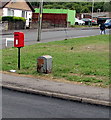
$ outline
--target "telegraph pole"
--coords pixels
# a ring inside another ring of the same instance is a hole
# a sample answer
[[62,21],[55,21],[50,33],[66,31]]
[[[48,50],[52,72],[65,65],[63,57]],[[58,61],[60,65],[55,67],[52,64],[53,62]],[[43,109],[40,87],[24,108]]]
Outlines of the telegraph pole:
[[[92,0],[92,13],[91,18],[93,21],[93,17],[94,5],[94,0]],[[92,20],[91,22],[91,27],[92,25]]]
[[40,8],[39,12],[38,23],[38,36],[37,41],[39,42],[41,39],[41,34],[42,22],[42,17],[43,5],[43,0],[40,2],[39,10]]

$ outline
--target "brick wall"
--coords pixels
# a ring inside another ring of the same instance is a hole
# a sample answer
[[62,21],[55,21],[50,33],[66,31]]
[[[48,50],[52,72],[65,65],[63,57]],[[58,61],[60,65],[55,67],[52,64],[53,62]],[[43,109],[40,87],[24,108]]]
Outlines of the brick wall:
[[7,29],[8,31],[8,22],[2,22],[1,24],[0,22],[1,29],[6,31]]
[[[63,21],[62,24],[58,23],[55,23],[55,24],[50,21],[43,21],[42,23],[42,27],[43,29],[52,28],[63,27],[67,27],[66,22]],[[33,29],[37,29],[38,27],[38,21],[34,21],[30,23],[30,28]]]
[[111,12],[109,12],[109,18],[111,18]]
[[3,14],[3,9],[0,8],[0,16],[4,15]]
[[14,30],[25,29],[25,22],[21,21],[16,21],[18,22],[4,22],[0,23],[2,24],[2,30]]

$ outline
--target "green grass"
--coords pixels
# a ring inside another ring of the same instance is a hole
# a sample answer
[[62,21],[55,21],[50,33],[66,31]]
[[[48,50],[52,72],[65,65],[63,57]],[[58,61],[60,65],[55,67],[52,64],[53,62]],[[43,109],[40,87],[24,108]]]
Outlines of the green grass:
[[15,48],[3,49],[2,54],[2,70],[4,71],[8,71],[12,69],[16,69],[17,73],[24,74],[35,75],[33,76],[39,75],[43,75],[38,73],[37,73],[36,69],[37,59],[39,56],[46,55],[51,55],[53,58],[53,72],[46,76],[52,76],[55,78],[63,78],[67,80],[84,83],[90,85],[108,86],[109,84],[109,47],[109,36],[107,35],[97,35],[99,36],[95,36],[80,38],[76,38],[67,40],[51,42],[47,43],[41,43],[23,47],[25,48],[21,48],[21,70],[17,70],[17,48]]

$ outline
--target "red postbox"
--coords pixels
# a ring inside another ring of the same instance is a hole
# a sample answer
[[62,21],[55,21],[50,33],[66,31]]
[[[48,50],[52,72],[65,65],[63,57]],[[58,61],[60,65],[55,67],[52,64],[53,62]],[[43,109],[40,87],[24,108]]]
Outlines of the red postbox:
[[20,32],[14,32],[14,47],[19,47],[17,48],[21,47],[24,47],[24,33]]

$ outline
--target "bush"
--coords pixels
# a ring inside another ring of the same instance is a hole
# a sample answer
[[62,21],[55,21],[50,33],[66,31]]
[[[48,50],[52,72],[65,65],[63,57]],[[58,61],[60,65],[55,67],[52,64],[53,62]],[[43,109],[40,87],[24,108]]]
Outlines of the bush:
[[2,17],[0,15],[0,21],[2,21]]
[[3,16],[2,19],[2,21],[15,21],[13,22],[20,21],[24,21],[25,23],[26,19],[22,17],[9,16]]

